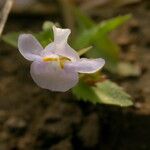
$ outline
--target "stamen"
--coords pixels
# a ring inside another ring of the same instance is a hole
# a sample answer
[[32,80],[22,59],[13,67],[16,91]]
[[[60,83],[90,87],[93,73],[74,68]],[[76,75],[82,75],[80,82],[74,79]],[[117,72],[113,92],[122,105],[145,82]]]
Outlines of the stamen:
[[64,69],[64,64],[66,61],[70,61],[70,59],[65,57],[60,57],[59,61],[60,59],[59,63],[61,68]]
[[45,57],[44,56],[43,61],[47,62],[52,61],[58,61],[58,58],[55,58]]
[[43,60],[45,62],[57,61],[62,69],[64,68],[64,64],[66,61],[70,61],[70,59],[65,57],[51,58],[53,57],[44,57]]
[[60,61],[59,64],[62,69],[64,69],[64,63]]

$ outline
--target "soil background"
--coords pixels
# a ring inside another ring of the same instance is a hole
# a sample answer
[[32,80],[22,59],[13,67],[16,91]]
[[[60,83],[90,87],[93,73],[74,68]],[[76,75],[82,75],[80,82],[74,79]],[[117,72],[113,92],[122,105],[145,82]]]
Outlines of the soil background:
[[[139,3],[108,11],[109,13],[102,12],[100,17],[96,18],[98,21],[122,14],[133,13],[133,19],[115,31],[111,35],[114,39],[122,48],[121,59],[138,63],[141,69],[141,75],[137,77],[132,77],[124,78],[116,76],[108,76],[126,89],[126,91],[132,95],[134,102],[134,106],[129,108],[122,108],[114,106],[104,105],[93,105],[90,103],[78,101],[75,98],[70,92],[64,93],[54,93],[37,87],[31,78],[29,73],[30,67],[30,63],[25,60],[19,53],[17,49],[15,49],[0,41],[0,150],[150,150],[150,66],[150,1],[148,0],[144,0]],[[10,31],[39,31],[44,20],[49,19],[56,21],[58,19],[54,17],[35,17],[11,15],[7,23],[5,30],[6,34]]]

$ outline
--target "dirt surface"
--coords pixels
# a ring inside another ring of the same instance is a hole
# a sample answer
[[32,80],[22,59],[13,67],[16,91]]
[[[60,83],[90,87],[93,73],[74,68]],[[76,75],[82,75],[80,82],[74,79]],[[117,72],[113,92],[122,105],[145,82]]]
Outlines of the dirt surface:
[[[149,26],[150,22],[149,1],[144,1],[136,5],[127,6],[122,9],[118,9],[114,11],[113,16],[130,12],[133,12],[133,19],[128,23],[113,33],[114,40],[120,44],[123,50],[121,58],[139,64],[142,71],[141,76],[126,78],[112,77],[132,95],[135,105],[130,108],[121,108],[113,106],[97,105],[78,101],[72,96],[70,92],[66,93],[52,93],[49,91],[37,87],[31,78],[29,73],[30,63],[23,59],[17,50],[9,46],[2,42],[0,42],[0,150],[101,150],[150,150],[150,80],[149,81],[150,73],[150,55],[149,51],[150,47],[150,31]],[[6,27],[6,32],[11,31],[23,30],[24,31],[32,30],[37,31],[45,18],[39,20],[38,18],[18,17],[11,17]],[[101,19],[106,17],[102,16]]]

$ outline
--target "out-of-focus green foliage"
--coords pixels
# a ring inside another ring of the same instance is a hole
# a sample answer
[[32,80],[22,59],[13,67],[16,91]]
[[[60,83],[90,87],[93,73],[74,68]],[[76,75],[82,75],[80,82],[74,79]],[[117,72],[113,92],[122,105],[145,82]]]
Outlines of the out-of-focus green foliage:
[[[43,30],[38,33],[30,33],[32,34],[39,40],[43,47],[44,47],[50,43],[51,41],[52,43],[53,35],[52,26],[54,25],[53,23],[49,21],[45,21],[43,24],[42,28]],[[11,32],[13,33],[9,33],[2,36],[2,40],[14,47],[17,47],[18,43],[18,38],[21,33],[22,32]]]
[[51,42],[52,42],[53,35],[52,30],[45,30],[47,31],[42,31],[37,34],[35,34],[35,37],[39,40],[43,47],[44,47],[50,43]]
[[97,103],[101,103],[101,101],[95,93],[91,86],[88,85],[81,81],[76,85],[78,86],[75,86],[72,90],[73,94],[80,100],[89,101],[95,104]]
[[75,11],[77,21],[79,30],[78,35],[75,39],[73,43],[74,47],[78,49],[92,45],[93,47],[93,49],[87,53],[86,54],[87,56],[92,57],[103,57],[106,61],[106,67],[111,71],[115,71],[117,63],[118,63],[119,59],[119,54],[120,50],[119,46],[112,41],[109,37],[109,33],[124,23],[131,18],[131,15],[129,15],[119,16],[109,20],[107,20],[97,24],[89,17],[85,15],[79,11]]
[[17,40],[18,42],[18,38],[20,34],[20,32],[11,32],[13,33],[9,33],[2,36],[2,40],[10,45],[14,47],[17,47],[18,44]]
[[77,86],[72,89],[73,94],[75,94],[78,99],[83,99],[81,100],[89,101],[95,104],[98,103],[108,104],[121,106],[122,107],[130,106],[133,105],[131,98],[128,94],[123,91],[123,89],[116,84],[110,81],[111,80],[105,80],[107,81],[100,82],[95,84],[95,86],[90,86],[85,83],[81,81],[80,82]]
[[[51,38],[52,40],[52,31],[50,30],[45,30],[47,31],[42,31],[38,33],[34,34],[36,33],[30,33],[32,34],[39,40],[43,47],[44,47],[52,41]],[[13,33],[4,34],[6,35],[2,36],[2,40],[9,44],[10,45],[14,47],[17,47],[18,42],[18,38],[21,33],[22,32],[11,32]]]
[[85,54],[90,50],[92,49],[92,46],[91,46],[78,50],[79,57],[80,56],[81,56]]

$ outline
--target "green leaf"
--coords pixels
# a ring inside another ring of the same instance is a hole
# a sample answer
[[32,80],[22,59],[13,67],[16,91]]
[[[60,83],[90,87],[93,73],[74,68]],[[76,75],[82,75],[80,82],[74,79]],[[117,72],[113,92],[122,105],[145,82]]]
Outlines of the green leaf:
[[93,48],[91,47],[93,46],[89,46],[89,47],[84,48],[77,51],[79,55],[80,56],[84,55],[86,53]]
[[[51,40],[53,36],[53,34],[51,30],[45,30],[47,31],[42,31],[38,33],[34,34],[33,32],[33,34],[39,41],[42,45],[44,47],[51,42]],[[2,36],[2,40],[8,44],[16,48],[18,44],[18,38],[21,33],[19,32],[11,32],[13,33],[9,33]]]
[[94,86],[90,86],[85,83],[81,81],[80,81],[78,85],[72,89],[73,94],[76,95],[77,98],[81,100],[82,98],[82,100],[91,102],[95,104],[97,103],[102,104],[119,105],[117,106],[125,107],[133,105],[133,103],[130,96],[125,92],[124,93],[123,89],[116,84],[108,80],[105,81],[100,83],[98,83]]
[[99,99],[92,88],[86,84],[84,82],[80,81],[77,86],[75,86],[72,90],[73,94],[79,99],[81,99],[85,101],[89,101],[93,103],[98,103],[96,102],[101,101]]
[[88,58],[89,57],[93,57],[95,58],[97,57],[101,57],[105,59],[106,63],[106,68],[113,72],[116,70],[116,67],[119,60],[120,47],[116,44],[105,34],[100,36],[98,37],[100,38],[95,39],[95,41],[93,42],[95,46],[95,50],[92,51],[92,50],[87,53]]
[[18,38],[20,34],[20,32],[13,32],[2,36],[2,40],[8,44],[14,47],[17,47],[18,39]]
[[39,41],[43,47],[44,47],[50,43],[51,42],[52,42],[53,33],[52,30],[44,30],[46,31],[42,31],[36,34],[35,35],[35,36]]
[[94,90],[96,94],[101,100],[102,103],[114,105],[118,105],[122,107],[125,106],[129,106],[133,105],[133,103],[131,99],[131,96],[127,94],[127,93],[123,91],[123,89],[116,84],[108,80],[106,81],[101,83],[97,83],[96,87],[93,87]]
[[118,27],[123,24],[130,19],[131,19],[132,15],[131,14],[127,14],[127,15],[120,16],[107,20],[102,22],[100,28],[99,32],[101,29],[103,33],[107,33],[112,31]]
[[88,46],[89,42],[93,42],[93,38],[96,39],[100,37],[101,36],[108,35],[107,33],[111,32],[112,31],[124,23],[131,18],[131,15],[125,15],[123,16],[115,17],[115,18],[108,20],[101,22],[103,23],[96,24],[93,26],[92,26],[86,30],[81,33],[80,34],[76,39],[74,45],[79,48],[81,48],[83,44],[84,46],[82,47],[84,47]]
[[89,51],[87,54],[87,56],[92,57],[102,57],[106,60],[107,64],[106,65],[109,70],[115,70],[115,68],[119,60],[120,47],[116,44],[109,38],[109,33],[124,23],[131,18],[131,15],[125,15],[123,16],[119,16],[115,18],[105,21],[96,25],[95,26],[83,31],[78,37],[76,37],[75,41],[73,44],[75,48],[80,49],[83,47],[88,47],[89,45],[93,45],[93,50]]

